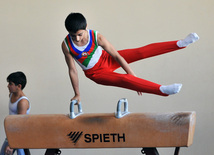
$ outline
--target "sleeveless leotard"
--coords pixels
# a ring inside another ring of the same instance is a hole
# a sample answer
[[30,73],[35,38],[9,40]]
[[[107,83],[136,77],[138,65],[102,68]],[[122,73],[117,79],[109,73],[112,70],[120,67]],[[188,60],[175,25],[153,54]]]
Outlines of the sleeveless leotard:
[[85,46],[81,46],[81,47],[76,45],[72,40],[70,34],[68,34],[64,40],[64,42],[68,49],[70,53],[83,70],[87,70],[94,67],[97,62],[99,61],[100,57],[102,54],[102,50],[100,46],[98,46],[97,39],[97,31],[91,30],[87,30],[89,34],[89,37],[88,42]]

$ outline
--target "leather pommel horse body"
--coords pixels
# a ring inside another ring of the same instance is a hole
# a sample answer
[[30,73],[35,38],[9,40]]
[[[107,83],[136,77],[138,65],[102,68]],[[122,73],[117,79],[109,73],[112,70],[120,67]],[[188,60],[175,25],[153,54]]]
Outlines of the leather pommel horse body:
[[[5,130],[8,141],[11,148],[28,148],[32,149],[53,148],[139,148],[162,147],[189,147],[193,142],[194,131],[195,129],[196,116],[195,112],[185,112],[163,113],[128,113],[128,104],[126,99],[118,101],[117,113],[109,113],[83,114],[79,103],[79,112],[75,115],[73,108],[74,104],[72,103],[70,116],[61,114],[51,114],[29,115],[10,115],[5,118]],[[120,104],[124,101],[124,112],[121,112]]]

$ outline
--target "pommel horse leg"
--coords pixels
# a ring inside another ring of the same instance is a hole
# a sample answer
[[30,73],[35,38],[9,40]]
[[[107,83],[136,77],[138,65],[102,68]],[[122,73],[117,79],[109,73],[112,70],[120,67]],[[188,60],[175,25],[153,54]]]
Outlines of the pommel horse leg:
[[179,155],[180,147],[176,147],[175,150],[175,151],[174,155]]
[[[147,155],[159,155],[159,154],[156,148],[142,148],[141,153]],[[174,155],[179,155],[180,147],[176,147],[175,150]]]
[[25,155],[31,155],[30,151],[28,150],[30,149],[24,149],[24,151]]
[[62,152],[58,149],[47,149],[45,153],[45,155],[60,155],[61,153]]
[[141,153],[147,155],[159,155],[159,154],[156,148],[142,148]]

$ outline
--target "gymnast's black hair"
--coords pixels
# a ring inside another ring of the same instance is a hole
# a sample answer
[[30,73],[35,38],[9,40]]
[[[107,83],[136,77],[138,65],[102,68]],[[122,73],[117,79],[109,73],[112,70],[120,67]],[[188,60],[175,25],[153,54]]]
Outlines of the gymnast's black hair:
[[75,33],[79,30],[85,30],[87,26],[87,22],[84,16],[80,13],[70,13],[65,20],[65,26],[68,32],[72,32]]
[[24,73],[20,71],[12,73],[7,77],[7,82],[12,82],[17,86],[19,84],[21,84],[22,88],[21,86],[21,89],[24,89],[26,85],[27,81],[26,77]]

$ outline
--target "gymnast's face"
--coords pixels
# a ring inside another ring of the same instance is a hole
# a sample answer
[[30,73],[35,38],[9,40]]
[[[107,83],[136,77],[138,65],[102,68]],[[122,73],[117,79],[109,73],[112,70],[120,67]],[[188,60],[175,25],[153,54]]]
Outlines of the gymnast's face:
[[75,43],[80,43],[85,41],[86,39],[87,41],[87,30],[78,30],[76,33],[70,32],[69,33],[72,39]]
[[8,86],[7,86],[9,90],[10,93],[14,93],[18,91],[19,87],[19,85],[14,85],[16,84],[12,82],[8,82]]

